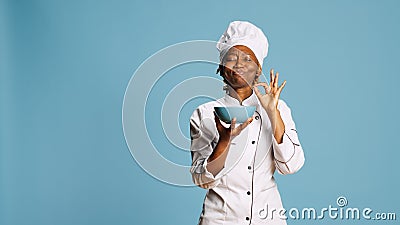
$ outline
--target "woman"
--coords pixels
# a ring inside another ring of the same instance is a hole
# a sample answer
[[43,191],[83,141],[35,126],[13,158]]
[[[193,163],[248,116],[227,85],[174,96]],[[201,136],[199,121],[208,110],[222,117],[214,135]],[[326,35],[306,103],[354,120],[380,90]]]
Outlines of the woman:
[[[297,133],[290,109],[283,100],[279,99],[280,94],[286,82],[278,86],[278,80],[279,74],[270,70],[270,83],[258,83],[258,79],[261,73],[263,61],[268,51],[268,43],[267,39],[261,30],[249,22],[233,21],[218,42],[217,47],[220,53],[220,65],[218,71],[226,84],[226,95],[221,99],[201,105],[193,113],[190,120],[192,164],[191,171],[194,183],[203,188],[208,189],[204,202],[199,224],[287,224],[278,213],[282,214],[282,202],[273,175],[276,169],[282,174],[291,174],[297,172],[304,163],[304,154],[298,139]],[[220,121],[214,111],[214,106],[242,106],[256,106],[256,111],[253,116],[240,125],[236,125],[236,118],[232,120],[230,125]],[[259,86],[265,89],[265,95],[258,90]]]

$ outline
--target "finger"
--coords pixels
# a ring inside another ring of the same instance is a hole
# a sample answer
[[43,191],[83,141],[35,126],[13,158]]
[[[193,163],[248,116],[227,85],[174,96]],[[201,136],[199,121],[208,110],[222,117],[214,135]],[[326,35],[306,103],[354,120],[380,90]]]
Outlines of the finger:
[[270,71],[270,85],[273,81],[273,77],[274,71],[272,68]]
[[264,82],[261,82],[254,85],[256,87],[261,86],[265,88],[268,87],[268,84]]
[[279,94],[285,86],[286,84],[286,80],[284,80],[284,81],[280,86],[278,89]]
[[236,124],[236,118],[233,118],[231,122],[231,126],[230,127],[231,131],[235,128]]
[[282,90],[286,84],[286,80],[285,80],[278,89],[276,93],[278,100],[280,97],[280,93],[281,95]]
[[276,89],[278,86],[278,80],[279,74],[277,71],[276,74],[274,81],[274,85],[273,85]]
[[253,117],[248,118],[244,123],[243,123],[238,126],[236,130],[240,133],[243,129],[244,129],[253,121]]
[[220,129],[224,126],[221,124],[221,122],[215,111],[214,112],[214,117],[216,125],[218,130],[222,130]]
[[270,89],[271,89],[269,85],[264,82],[260,82],[262,83],[255,84],[254,86],[260,86],[264,87],[265,92],[268,93],[269,93]]
[[235,136],[239,135],[242,131],[243,130],[253,121],[253,117],[252,117],[248,119],[243,123],[236,128],[233,133],[234,133],[234,137]]

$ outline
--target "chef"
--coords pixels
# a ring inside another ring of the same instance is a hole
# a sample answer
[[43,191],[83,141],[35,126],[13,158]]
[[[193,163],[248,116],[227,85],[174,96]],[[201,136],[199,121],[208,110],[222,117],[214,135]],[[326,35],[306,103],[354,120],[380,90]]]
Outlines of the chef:
[[[216,44],[220,54],[220,65],[218,71],[226,84],[225,88],[226,93],[223,98],[199,106],[193,113],[190,120],[192,165],[190,171],[195,184],[208,190],[204,200],[202,212],[198,224],[205,225],[230,224],[287,224],[280,214],[283,208],[280,196],[273,174],[276,170],[281,174],[294,174],[304,165],[304,156],[290,108],[279,96],[287,81],[278,86],[279,73],[270,70],[270,83],[257,82],[262,70],[263,61],[268,52],[268,41],[262,30],[249,22],[241,21],[235,21],[230,23],[227,29]],[[229,125],[219,120],[214,111],[215,106],[255,106],[256,110],[253,116],[242,123],[237,123],[234,117]],[[266,208],[271,211],[265,212]]]

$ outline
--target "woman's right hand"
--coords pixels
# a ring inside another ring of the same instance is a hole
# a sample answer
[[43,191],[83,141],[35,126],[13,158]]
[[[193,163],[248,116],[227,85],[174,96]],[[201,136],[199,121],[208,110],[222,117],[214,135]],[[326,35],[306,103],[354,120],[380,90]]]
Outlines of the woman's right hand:
[[214,115],[217,129],[220,137],[219,141],[229,142],[235,137],[240,134],[242,130],[243,130],[253,121],[253,117],[248,118],[245,122],[241,124],[236,127],[236,118],[233,118],[231,122],[231,125],[227,128],[222,125],[220,120],[216,114],[215,110],[214,113]]
[[220,120],[214,110],[214,115],[217,129],[220,137],[216,146],[208,159],[207,170],[211,172],[215,176],[224,168],[225,162],[230,144],[230,141],[236,136],[240,134],[242,130],[246,128],[253,120],[253,117],[249,118],[243,123],[236,127],[236,121],[235,117],[231,122],[231,125],[227,128],[222,125]]

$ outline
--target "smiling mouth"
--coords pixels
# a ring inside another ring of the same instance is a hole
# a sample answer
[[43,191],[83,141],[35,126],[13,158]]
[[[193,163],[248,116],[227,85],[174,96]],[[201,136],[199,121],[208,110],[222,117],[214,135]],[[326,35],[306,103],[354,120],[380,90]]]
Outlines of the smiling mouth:
[[237,76],[243,76],[244,74],[244,72],[242,71],[232,71],[231,74]]

